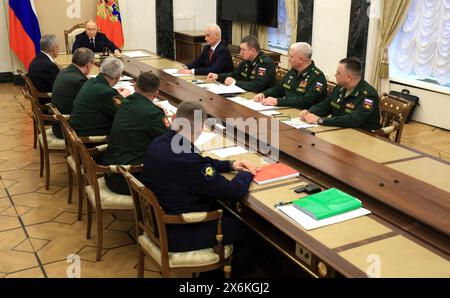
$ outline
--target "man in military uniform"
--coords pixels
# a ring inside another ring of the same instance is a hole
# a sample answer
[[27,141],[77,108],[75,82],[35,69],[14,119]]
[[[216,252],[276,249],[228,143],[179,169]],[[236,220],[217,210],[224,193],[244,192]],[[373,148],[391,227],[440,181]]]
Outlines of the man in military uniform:
[[[64,115],[70,115],[73,108],[73,102],[78,94],[84,83],[88,80],[87,76],[90,72],[94,64],[94,53],[90,50],[86,48],[79,48],[73,53],[72,60],[72,64],[61,71],[56,78],[53,87],[51,103]],[[54,123],[52,127],[53,132],[56,137],[63,139],[61,128],[59,123]]]
[[[362,67],[360,62],[355,58],[347,58],[340,61],[336,75],[336,80],[338,85],[327,99],[313,106],[308,110],[303,110],[299,115],[301,120],[314,124],[343,127],[358,128],[368,131],[376,130],[380,128],[380,121],[379,98],[377,91],[362,78]],[[331,114],[331,117],[325,118],[325,117]]]
[[112,57],[108,57],[103,62],[100,68],[100,72],[97,77],[86,82],[81,89],[74,102],[70,122],[71,126],[79,136],[98,136],[109,135],[114,118],[117,111],[118,103],[114,103],[117,97],[127,97],[131,93],[126,89],[119,88],[118,90],[113,88],[119,81],[124,68],[123,64],[119,59]]
[[284,106],[302,109],[307,109],[326,98],[327,92],[327,82],[324,74],[316,67],[311,59],[312,55],[312,47],[307,43],[300,42],[292,45],[289,52],[289,62],[292,68],[285,76],[281,82],[275,87],[269,89],[255,96],[254,100],[268,106]]
[[[197,153],[193,144],[202,132],[206,113],[201,104],[196,102],[183,102],[178,108],[173,128],[184,127],[176,131],[170,131],[154,140],[150,145],[145,155],[144,162],[144,169],[140,179],[146,186],[154,192],[165,212],[172,215],[178,215],[184,213],[213,211],[218,209],[216,200],[220,199],[232,201],[239,201],[245,197],[255,174],[257,170],[249,161],[221,161],[202,156]],[[213,247],[216,243],[216,222],[203,223],[187,225],[167,225],[169,251],[173,252],[190,251]],[[224,239],[223,244],[234,244],[233,261],[233,272],[251,271],[253,265],[248,262],[255,253],[251,246],[253,241],[246,227],[241,224],[238,219],[225,215],[222,222]],[[230,181],[220,174],[233,171],[238,171],[237,175]]]
[[[123,101],[116,114],[112,127],[107,149],[103,157],[103,165],[139,165],[143,164],[145,152],[152,141],[157,137],[165,133],[170,128],[170,123],[165,117],[164,111],[152,102],[158,96],[159,92],[160,81],[157,76],[149,72],[143,73],[139,76],[135,87],[136,93],[128,97]],[[119,174],[105,175],[105,180],[108,187],[113,191],[120,194],[129,195],[129,189],[127,184],[123,177]]]
[[243,38],[240,45],[240,54],[244,60],[233,72],[221,74],[210,73],[208,76],[208,81],[217,81],[230,85],[236,84],[237,86],[249,91],[258,93],[271,87],[275,86],[276,77],[275,76],[275,66],[271,58],[262,52],[258,41],[255,36],[250,35]]

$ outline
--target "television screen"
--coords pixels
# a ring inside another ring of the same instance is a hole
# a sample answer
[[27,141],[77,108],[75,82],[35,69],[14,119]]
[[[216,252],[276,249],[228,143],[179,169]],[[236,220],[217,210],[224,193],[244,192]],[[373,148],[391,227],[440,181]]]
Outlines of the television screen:
[[278,27],[277,12],[278,0],[222,0],[222,19],[224,20],[241,22],[261,25],[271,27]]

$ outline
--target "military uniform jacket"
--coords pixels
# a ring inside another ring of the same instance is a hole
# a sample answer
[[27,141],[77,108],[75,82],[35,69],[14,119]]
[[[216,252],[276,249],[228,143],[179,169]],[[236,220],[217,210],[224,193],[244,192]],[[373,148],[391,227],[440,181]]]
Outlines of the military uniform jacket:
[[[216,199],[220,199],[237,201],[244,198],[253,179],[253,174],[246,172],[239,172],[231,182],[220,174],[232,171],[231,163],[227,161],[218,161],[195,153],[195,149],[191,142],[174,131],[170,131],[156,139],[151,143],[145,155],[144,164],[144,169],[141,175],[140,180],[154,192],[163,209],[169,214],[175,214],[210,211],[215,210],[214,205]],[[172,150],[171,142],[175,144],[186,145],[190,152],[183,152],[178,154]]]
[[56,78],[53,87],[52,94],[52,98],[51,103],[63,114],[70,115],[72,111],[73,106],[73,102],[78,94],[83,85],[88,79],[77,67],[72,64],[61,71]]
[[71,126],[79,136],[88,136],[109,135],[114,118],[117,111],[117,107],[113,100],[113,97],[120,97],[120,96],[117,90],[111,87],[103,75],[99,74],[96,78],[88,80],[81,89],[74,102],[70,122]]
[[243,61],[232,73],[219,74],[218,81],[224,82],[227,77],[231,77],[236,80],[236,85],[248,91],[252,91],[258,93],[263,91],[271,87],[275,86],[276,79],[275,72],[275,66],[271,58],[262,52],[260,52],[257,56],[254,61]]
[[153,139],[165,133],[168,129],[169,123],[165,116],[164,111],[155,105],[145,97],[137,93],[135,93],[124,100],[118,110],[113,123],[107,149],[103,158],[103,163],[107,165],[119,164],[122,165],[138,165],[143,163],[145,152]]
[[369,131],[380,129],[379,97],[376,90],[364,80],[361,80],[352,92],[352,93],[345,98],[346,91],[343,87],[338,86],[333,90],[332,95],[325,100],[315,105],[309,109],[309,112],[321,117],[332,115],[328,118],[323,118],[323,125],[354,128],[358,128]]
[[262,93],[267,97],[275,97],[278,101],[278,106],[284,106],[302,109],[306,109],[326,98],[327,94],[327,82],[324,74],[312,63],[312,64],[301,73],[294,69],[292,69],[288,72],[280,83],[278,83],[276,87],[269,89]]

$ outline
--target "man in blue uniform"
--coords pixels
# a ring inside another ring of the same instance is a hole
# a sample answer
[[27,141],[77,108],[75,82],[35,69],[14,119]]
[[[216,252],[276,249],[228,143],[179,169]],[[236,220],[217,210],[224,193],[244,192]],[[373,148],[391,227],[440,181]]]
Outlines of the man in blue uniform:
[[[144,159],[144,169],[140,180],[154,192],[165,212],[172,215],[178,215],[184,213],[212,211],[218,209],[216,199],[238,201],[244,198],[248,192],[249,187],[257,170],[255,166],[247,161],[221,161],[203,157],[197,153],[193,144],[202,132],[203,123],[206,118],[205,111],[200,103],[192,102],[184,102],[178,108],[174,127],[183,126],[180,131],[170,131],[154,140],[149,146]],[[216,222],[208,222],[190,225],[169,225],[167,228],[169,247],[170,252],[190,251],[213,247],[216,243]],[[233,271],[237,274],[247,273],[253,269],[251,258],[256,252],[250,247],[254,242],[249,231],[237,218],[225,215],[222,222],[224,240],[223,244],[234,244],[233,263]],[[220,174],[224,172],[238,171],[237,175],[230,181]]]

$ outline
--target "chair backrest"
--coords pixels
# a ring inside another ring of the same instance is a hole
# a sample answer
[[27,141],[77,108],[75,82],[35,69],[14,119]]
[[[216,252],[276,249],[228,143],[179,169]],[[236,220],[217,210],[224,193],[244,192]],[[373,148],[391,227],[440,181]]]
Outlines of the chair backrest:
[[232,59],[234,69],[235,69],[242,63],[243,59],[239,58],[240,57],[233,56]]
[[17,70],[17,71],[22,79],[25,83],[26,87],[26,91],[34,98],[38,101],[39,93],[35,87],[31,80],[22,70],[18,69]]
[[162,259],[162,264],[168,265],[168,248],[167,233],[164,218],[166,214],[162,208],[153,192],[145,186],[123,167],[119,165],[118,170],[126,180],[135,206],[136,229],[137,237],[141,236],[144,232],[154,243],[158,245],[161,251]]
[[37,135],[42,137],[42,144],[44,151],[48,151],[48,144],[47,139],[46,128],[44,122],[45,120],[49,120],[53,118],[52,117],[47,115],[44,115],[38,102],[38,100],[29,95],[25,95],[25,98],[29,100],[31,102],[33,118],[37,131]]
[[85,31],[85,25],[84,23],[80,23],[67,30],[64,30],[65,43],[66,47],[66,52],[67,54],[71,54],[72,52],[72,48],[75,41],[76,36],[81,33]]
[[65,142],[66,153],[66,157],[72,156],[75,161],[79,163],[78,151],[73,137],[69,135],[75,133],[71,126],[69,122],[60,112],[55,106],[51,105],[50,104],[50,109],[53,115],[56,116],[57,120],[58,120],[62,130]]
[[282,81],[288,72],[288,70],[280,67],[278,67],[276,71],[276,80],[278,83]]
[[406,119],[406,118],[413,106],[411,102],[398,97],[383,93],[381,96],[380,104],[381,122],[381,126],[384,127],[394,126],[396,128],[395,131],[396,132],[395,139],[396,142],[400,142],[401,136]]
[[92,158],[88,150],[80,138],[77,137],[75,131],[72,130],[72,133],[69,134],[76,146],[81,163],[81,166],[84,171],[83,179],[85,183],[84,185],[88,186],[88,185],[92,187],[95,197],[96,208],[101,208],[102,204],[101,203],[100,191],[98,182],[97,171],[96,172],[97,164]]
[[327,81],[327,95],[330,96],[331,96],[332,93],[335,87],[337,86],[336,83],[329,81]]

